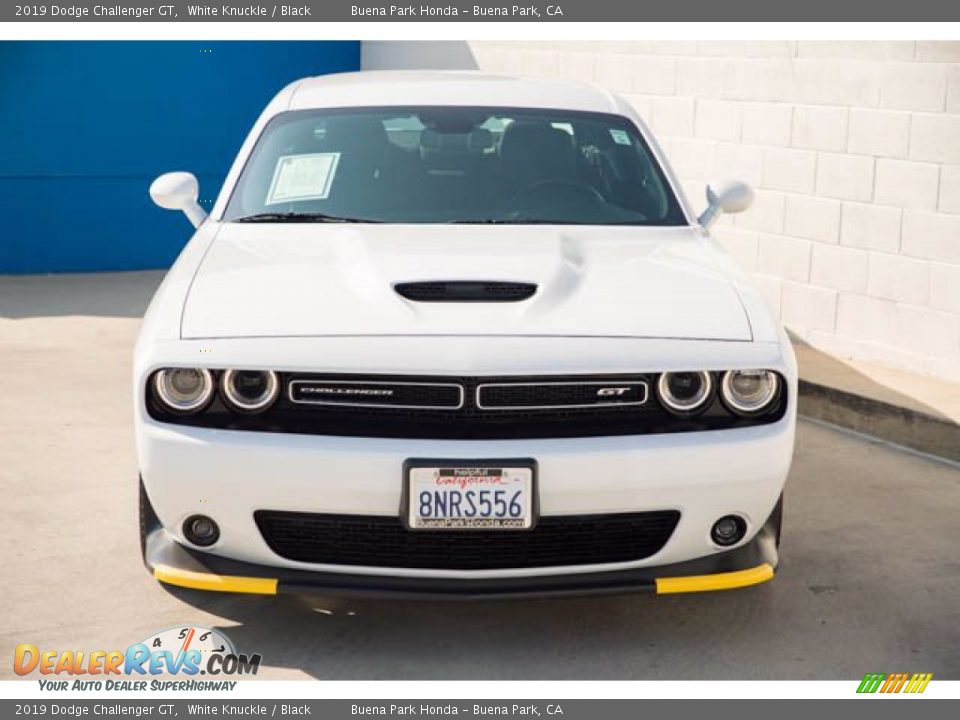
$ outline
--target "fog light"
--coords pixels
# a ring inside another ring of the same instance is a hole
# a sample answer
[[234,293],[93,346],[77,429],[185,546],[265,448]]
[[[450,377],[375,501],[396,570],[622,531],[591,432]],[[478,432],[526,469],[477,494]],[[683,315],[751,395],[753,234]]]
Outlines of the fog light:
[[730,546],[735,544],[743,538],[746,532],[746,523],[741,517],[733,515],[729,515],[720,518],[713,526],[711,532],[711,538],[714,543],[720,546]]
[[209,546],[213,544],[218,540],[220,532],[218,526],[211,518],[201,515],[193,515],[185,520],[183,524],[183,533],[187,540],[193,544],[199,546]]

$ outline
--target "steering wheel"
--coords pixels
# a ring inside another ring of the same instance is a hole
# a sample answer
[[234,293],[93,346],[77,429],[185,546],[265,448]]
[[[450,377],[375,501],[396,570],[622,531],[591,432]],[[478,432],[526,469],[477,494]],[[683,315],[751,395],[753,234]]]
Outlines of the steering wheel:
[[514,203],[521,199],[528,200],[532,198],[536,199],[538,195],[547,195],[548,199],[561,204],[569,204],[588,199],[606,204],[606,200],[598,190],[589,184],[572,180],[560,179],[543,179],[535,182],[519,190],[510,200]]

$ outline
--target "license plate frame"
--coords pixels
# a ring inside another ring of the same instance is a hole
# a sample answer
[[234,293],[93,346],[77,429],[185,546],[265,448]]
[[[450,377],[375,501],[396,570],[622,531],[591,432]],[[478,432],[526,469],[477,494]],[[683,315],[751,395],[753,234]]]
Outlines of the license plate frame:
[[[402,488],[399,516],[406,530],[414,532],[479,532],[483,533],[514,532],[530,532],[536,527],[539,519],[539,477],[537,460],[530,458],[485,458],[481,459],[447,458],[411,458],[404,461],[401,480]],[[438,526],[434,527],[415,526],[411,521],[414,517],[411,488],[413,484],[412,470],[424,468],[455,470],[488,469],[524,469],[530,471],[530,483],[528,504],[529,524],[523,527],[499,527],[495,526],[475,527]]]

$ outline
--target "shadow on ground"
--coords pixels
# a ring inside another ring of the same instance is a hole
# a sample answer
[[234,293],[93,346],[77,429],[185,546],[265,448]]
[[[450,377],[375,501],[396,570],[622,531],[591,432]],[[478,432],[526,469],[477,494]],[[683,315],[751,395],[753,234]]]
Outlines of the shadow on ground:
[[[649,595],[524,601],[446,602],[328,599],[317,597],[204,597],[200,594],[175,592],[179,600],[239,624],[220,626],[242,653],[259,652],[268,666],[298,670],[315,679],[620,679],[641,677],[716,676],[710,668],[727,647],[756,643],[777,613],[772,586],[735,594],[660,599]],[[678,667],[677,660],[688,653],[690,638],[697,638],[695,651]],[[741,676],[745,669],[735,662],[724,675]]]

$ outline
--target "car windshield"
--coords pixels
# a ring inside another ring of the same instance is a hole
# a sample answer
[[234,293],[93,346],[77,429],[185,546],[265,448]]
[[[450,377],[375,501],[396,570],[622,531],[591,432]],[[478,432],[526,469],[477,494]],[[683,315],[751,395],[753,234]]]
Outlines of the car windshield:
[[552,110],[446,107],[292,111],[280,114],[268,123],[239,179],[224,215],[226,221],[303,222],[475,223],[631,225],[681,225],[687,222],[662,170],[637,128],[626,118],[607,114]]

